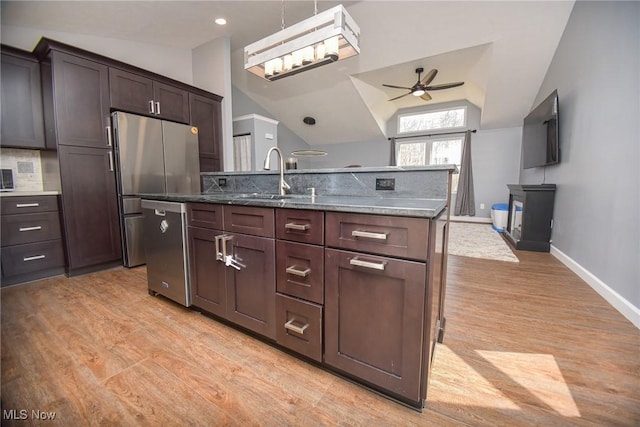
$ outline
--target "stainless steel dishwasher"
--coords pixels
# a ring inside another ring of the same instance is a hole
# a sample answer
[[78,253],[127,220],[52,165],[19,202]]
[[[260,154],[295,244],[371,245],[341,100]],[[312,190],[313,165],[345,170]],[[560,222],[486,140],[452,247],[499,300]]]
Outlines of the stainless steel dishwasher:
[[147,271],[148,288],[151,295],[162,295],[187,307],[191,305],[188,275],[188,258],[186,232],[186,205],[182,203],[148,200],[142,200],[142,204]]

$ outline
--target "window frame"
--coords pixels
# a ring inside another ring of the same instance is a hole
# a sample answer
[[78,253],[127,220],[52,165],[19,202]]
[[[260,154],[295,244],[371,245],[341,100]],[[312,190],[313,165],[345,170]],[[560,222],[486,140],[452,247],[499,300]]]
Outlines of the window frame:
[[[397,125],[396,127],[397,135],[405,135],[418,134],[421,132],[437,132],[454,131],[464,129],[467,127],[468,117],[468,110],[467,105],[462,104],[445,108],[431,109],[427,109],[416,112],[397,114]],[[432,128],[408,131],[401,131],[400,126],[401,120],[403,117],[416,116],[433,113],[444,112],[454,110],[458,110],[460,109],[464,110],[464,119],[462,125],[452,127]]]

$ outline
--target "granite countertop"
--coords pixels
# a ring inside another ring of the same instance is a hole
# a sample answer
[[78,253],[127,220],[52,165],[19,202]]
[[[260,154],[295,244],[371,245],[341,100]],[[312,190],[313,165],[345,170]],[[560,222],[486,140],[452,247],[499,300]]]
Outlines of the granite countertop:
[[40,196],[57,195],[62,194],[58,191],[4,191],[0,193],[0,197],[6,197],[27,196]]
[[316,210],[376,214],[413,217],[433,218],[438,216],[446,207],[446,199],[422,199],[418,198],[341,196],[333,195],[329,196],[291,195],[280,196],[276,194],[215,193],[207,194],[140,194],[139,196],[143,199],[177,202],[194,202],[251,206]]

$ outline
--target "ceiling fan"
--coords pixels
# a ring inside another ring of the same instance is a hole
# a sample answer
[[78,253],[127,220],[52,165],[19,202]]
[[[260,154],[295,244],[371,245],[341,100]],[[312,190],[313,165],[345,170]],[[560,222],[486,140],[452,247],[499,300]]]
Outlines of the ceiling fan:
[[390,102],[411,94],[426,101],[433,99],[427,92],[427,91],[448,89],[460,86],[464,84],[464,82],[455,82],[430,86],[429,85],[436,75],[438,71],[437,69],[431,69],[421,81],[421,75],[424,69],[420,67],[415,70],[418,75],[418,81],[411,87],[405,87],[383,84],[383,86],[392,88],[409,90],[408,93],[389,99]]

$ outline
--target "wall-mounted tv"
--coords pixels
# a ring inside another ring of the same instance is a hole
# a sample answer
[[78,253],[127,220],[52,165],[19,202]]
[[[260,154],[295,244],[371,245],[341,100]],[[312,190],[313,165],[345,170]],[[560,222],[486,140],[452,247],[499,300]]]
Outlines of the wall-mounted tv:
[[523,153],[522,157],[524,169],[545,166],[555,164],[559,162],[559,132],[558,109],[558,95],[556,89],[551,94],[528,114],[525,118],[523,123],[522,146]]

